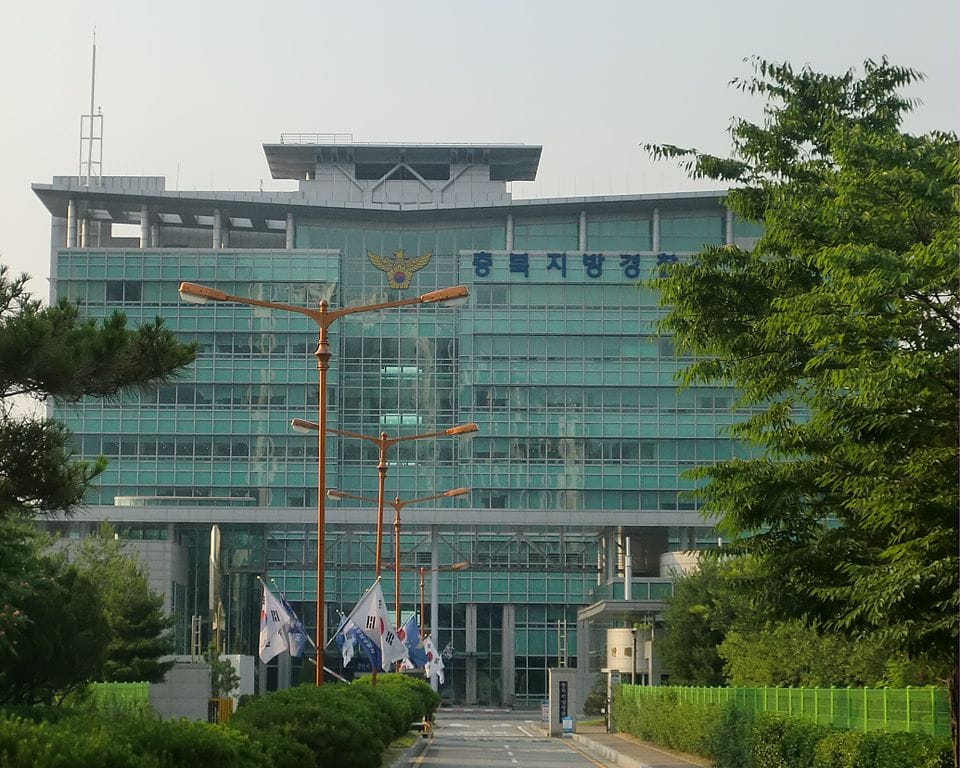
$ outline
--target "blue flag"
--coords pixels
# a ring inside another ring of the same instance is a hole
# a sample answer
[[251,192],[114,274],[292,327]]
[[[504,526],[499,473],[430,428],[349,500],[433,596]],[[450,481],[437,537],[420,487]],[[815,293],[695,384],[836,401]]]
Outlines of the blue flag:
[[302,622],[283,594],[281,592],[280,601],[284,608],[291,617],[290,621],[285,628],[288,642],[290,655],[296,657],[300,657],[308,641],[308,635]]
[[413,668],[421,668],[425,666],[428,660],[426,652],[421,642],[419,628],[416,620],[416,616],[412,615],[400,630],[400,635],[401,639],[408,650],[410,663]]
[[352,619],[341,614],[342,618],[334,639],[341,652],[344,668],[354,659],[358,645],[363,650],[364,654],[368,659],[373,669],[379,669],[381,661],[380,649],[362,632]]

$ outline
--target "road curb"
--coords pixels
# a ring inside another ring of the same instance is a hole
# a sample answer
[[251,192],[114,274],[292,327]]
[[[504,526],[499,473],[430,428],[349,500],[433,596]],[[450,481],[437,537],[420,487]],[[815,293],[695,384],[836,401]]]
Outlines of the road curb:
[[652,768],[649,764],[635,759],[619,752],[601,743],[595,741],[581,734],[574,733],[572,736],[574,741],[581,745],[588,751],[593,753],[606,761],[625,768]]
[[418,738],[414,744],[404,750],[392,760],[389,764],[385,764],[382,768],[407,768],[413,760],[419,756],[426,750],[433,739],[432,735],[426,738]]

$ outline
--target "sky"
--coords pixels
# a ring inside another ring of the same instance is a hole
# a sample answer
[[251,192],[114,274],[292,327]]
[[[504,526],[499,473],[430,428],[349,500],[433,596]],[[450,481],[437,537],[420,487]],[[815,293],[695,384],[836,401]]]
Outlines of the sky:
[[261,144],[279,142],[281,132],[348,133],[358,142],[526,143],[544,147],[537,181],[513,185],[514,197],[671,192],[701,188],[672,163],[651,161],[639,145],[659,141],[724,154],[729,148],[727,129],[733,116],[758,120],[763,103],[728,85],[733,78],[750,76],[750,56],[838,73],[885,55],[896,64],[920,69],[927,79],[905,92],[923,102],[904,124],[914,134],[936,129],[960,132],[960,4],[955,0],[808,0],[804,3],[775,0],[675,0],[671,3],[642,0],[491,0],[470,4],[457,0],[339,2],[218,0],[6,0],[0,25],[0,91],[6,104],[0,124],[4,168],[0,174],[0,263],[33,276],[31,291],[47,297],[51,220],[30,185],[79,172],[80,116],[90,112],[92,31],[97,41],[95,105],[104,113],[103,174],[163,175],[170,190],[291,189],[293,182],[270,180]]

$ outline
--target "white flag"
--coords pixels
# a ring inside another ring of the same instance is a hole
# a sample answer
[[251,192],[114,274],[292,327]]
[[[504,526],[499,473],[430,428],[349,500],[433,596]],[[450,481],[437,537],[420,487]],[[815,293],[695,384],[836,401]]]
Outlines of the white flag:
[[290,614],[264,583],[260,620],[259,655],[262,662],[266,663],[282,652],[286,650],[288,646],[285,634],[283,630],[291,624],[293,618]]
[[443,684],[445,679],[444,674],[444,665],[441,654],[437,650],[430,636],[424,638],[422,645],[427,656],[427,662],[425,669],[429,678],[435,670],[438,678],[439,684]]
[[362,633],[381,648],[381,666],[384,671],[389,671],[394,662],[408,658],[408,650],[397,635],[395,628],[386,610],[379,579],[362,597],[348,617],[348,621],[353,621]]

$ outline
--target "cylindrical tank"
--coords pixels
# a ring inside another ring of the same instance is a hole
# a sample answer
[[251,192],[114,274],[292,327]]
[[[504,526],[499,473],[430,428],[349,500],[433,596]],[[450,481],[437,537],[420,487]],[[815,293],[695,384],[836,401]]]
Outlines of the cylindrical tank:
[[627,628],[609,628],[607,632],[607,642],[606,665],[608,669],[619,671],[626,674],[632,674],[634,670],[633,642],[634,642],[632,629]]

